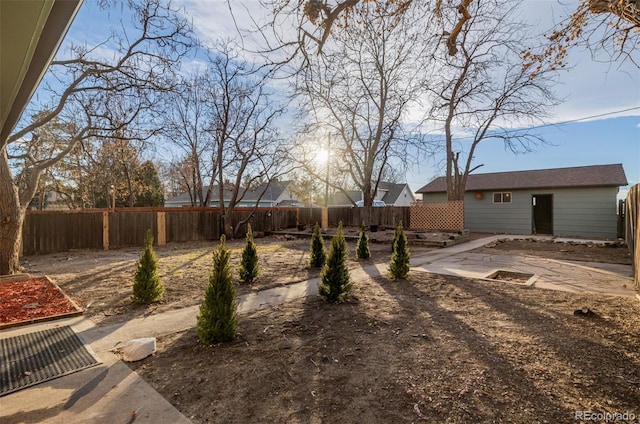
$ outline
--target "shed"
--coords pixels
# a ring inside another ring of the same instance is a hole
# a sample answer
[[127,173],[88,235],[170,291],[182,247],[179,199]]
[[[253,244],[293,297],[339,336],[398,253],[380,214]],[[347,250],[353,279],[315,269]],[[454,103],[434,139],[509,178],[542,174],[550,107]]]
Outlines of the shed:
[[[475,232],[522,234],[547,234],[551,235],[602,238],[617,238],[617,214],[616,199],[619,187],[628,185],[622,164],[601,165],[520,171],[468,175],[464,201],[464,212],[465,228]],[[423,202],[439,202],[447,200],[445,177],[440,177],[416,191],[422,195]]]

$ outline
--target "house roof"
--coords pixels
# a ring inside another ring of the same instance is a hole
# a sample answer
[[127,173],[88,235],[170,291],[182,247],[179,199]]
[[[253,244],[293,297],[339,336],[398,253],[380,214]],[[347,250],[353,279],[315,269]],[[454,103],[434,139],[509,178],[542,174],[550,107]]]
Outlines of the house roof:
[[[245,193],[243,200],[248,201],[255,201],[259,199],[263,201],[274,201],[278,199],[282,194],[292,183],[292,181],[273,181],[267,187],[267,183],[263,183],[258,186],[253,190],[250,190]],[[260,198],[261,194],[263,196]]]
[[[248,190],[240,200],[247,202],[257,201],[261,194],[264,193],[262,196],[261,201],[276,201],[289,186],[293,182],[289,181],[283,181],[281,182],[271,182],[268,187],[266,183],[261,184],[253,190]],[[188,192],[186,192],[165,201],[165,204],[182,203],[190,203],[191,199]],[[230,199],[233,193],[233,184],[225,184],[224,199]],[[215,185],[211,194],[210,202],[215,202],[219,201],[219,190],[217,185]],[[209,186],[203,187],[203,197],[205,196]],[[242,190],[241,188],[240,194],[242,194]]]
[[[391,205],[395,204],[398,199],[407,185],[406,183],[398,183],[380,182],[378,186],[379,190],[386,190],[385,194],[381,200],[385,202],[387,205]],[[411,194],[411,189],[407,191]]]
[[[329,200],[329,204],[333,206],[352,206],[352,203],[343,192],[336,192],[330,196]],[[346,190],[347,194],[355,201],[362,200],[362,192],[359,190]]]
[[[405,183],[396,183],[384,182],[380,181],[378,185],[378,190],[384,192],[384,194],[380,200],[384,201],[388,205],[394,205],[402,193],[403,189],[408,185]],[[346,205],[351,206],[352,204],[345,195],[343,192],[336,192],[330,199],[330,204],[336,206]],[[359,190],[346,190],[347,194],[355,201],[362,200],[362,192]],[[410,189],[408,193],[412,193]]]
[[[624,186],[628,184],[622,164],[602,165],[561,168],[534,170],[506,172],[479,174],[473,174],[469,175],[466,186],[466,191],[501,190],[584,187]],[[435,193],[446,192],[446,177],[438,177],[417,191],[417,193]]]
[[[172,198],[166,200],[164,204],[179,203],[190,203],[191,201],[190,192],[185,192],[181,194]],[[214,185],[209,201],[219,201],[219,185]],[[225,184],[224,193],[224,198],[228,199],[232,196],[233,188],[231,184],[229,185]],[[202,193],[203,199],[206,195],[206,193],[210,186],[206,186],[202,188]]]

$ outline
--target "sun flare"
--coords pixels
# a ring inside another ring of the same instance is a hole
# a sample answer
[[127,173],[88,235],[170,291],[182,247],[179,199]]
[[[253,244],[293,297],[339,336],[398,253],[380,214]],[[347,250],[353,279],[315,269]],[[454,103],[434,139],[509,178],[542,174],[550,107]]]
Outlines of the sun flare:
[[317,152],[316,157],[316,161],[320,163],[325,163],[328,161],[329,157],[329,151],[323,148],[322,148]]

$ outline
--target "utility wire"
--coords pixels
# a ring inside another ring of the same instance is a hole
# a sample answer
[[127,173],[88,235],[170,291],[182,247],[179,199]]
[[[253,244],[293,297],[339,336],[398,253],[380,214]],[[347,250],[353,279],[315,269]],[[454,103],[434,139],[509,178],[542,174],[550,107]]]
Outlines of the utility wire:
[[[579,122],[592,119],[608,116],[631,111],[640,109],[640,105],[632,107],[615,111],[582,117],[560,122],[554,123],[548,123],[542,124],[535,126],[501,131],[500,134],[512,134],[524,131],[537,129],[555,126],[560,126],[571,123]],[[451,141],[467,141],[473,138],[471,137],[453,137]],[[489,138],[491,131],[491,129],[487,135],[487,138]],[[440,139],[440,136],[436,137]]]
[[[578,118],[557,123],[549,123],[531,127],[532,128],[540,128],[552,126],[558,126],[570,123],[578,122],[586,120],[608,116],[626,112],[640,109],[640,106],[637,106],[629,108],[610,112]],[[516,131],[518,130],[513,130]]]

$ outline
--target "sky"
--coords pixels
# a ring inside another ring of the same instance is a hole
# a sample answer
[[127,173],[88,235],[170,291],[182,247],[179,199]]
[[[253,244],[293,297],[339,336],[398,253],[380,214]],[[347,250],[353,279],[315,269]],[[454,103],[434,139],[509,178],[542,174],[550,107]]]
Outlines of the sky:
[[[481,173],[621,163],[630,185],[622,188],[619,197],[624,196],[628,187],[640,182],[640,69],[628,62],[611,62],[597,57],[593,59],[591,52],[584,49],[573,49],[568,58],[570,69],[560,75],[560,83],[555,89],[557,96],[564,99],[563,103],[554,110],[548,120],[549,124],[537,129],[546,141],[545,145],[538,146],[532,153],[516,155],[506,150],[501,142],[486,141],[479,145],[474,160],[474,164],[484,164],[475,173]],[[226,0],[174,0],[172,4],[183,8],[193,23],[196,34],[203,40],[230,37],[238,39],[237,27],[249,26],[248,10],[259,19],[258,0],[231,0],[235,21],[231,15]],[[525,0],[523,12],[531,22],[536,23],[542,32],[563,18],[577,4],[577,0],[563,0],[561,6],[558,0]],[[104,13],[97,10],[91,0],[85,0],[65,40],[78,42],[86,38],[100,39],[100,28],[104,26]],[[442,157],[423,161],[409,170],[406,181],[414,191],[443,174]],[[244,42],[251,46],[251,40],[245,37]],[[633,53],[640,57],[640,48]],[[184,67],[195,66],[192,62]]]

